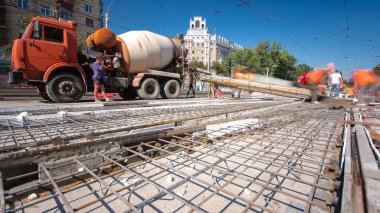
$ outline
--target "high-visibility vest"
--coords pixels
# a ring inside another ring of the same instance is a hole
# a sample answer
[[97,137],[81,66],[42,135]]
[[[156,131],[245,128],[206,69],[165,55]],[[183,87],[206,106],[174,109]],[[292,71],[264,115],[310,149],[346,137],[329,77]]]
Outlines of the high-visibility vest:
[[309,85],[310,84],[317,85],[324,84],[327,75],[326,71],[322,70],[312,70],[307,74],[306,79]]
[[360,88],[369,84],[374,83],[379,81],[379,80],[375,74],[372,70],[359,70],[355,72],[352,77],[354,82],[355,82],[356,86]]
[[238,79],[253,80],[254,80],[253,74],[251,73],[233,72],[235,73],[232,74],[232,78]]

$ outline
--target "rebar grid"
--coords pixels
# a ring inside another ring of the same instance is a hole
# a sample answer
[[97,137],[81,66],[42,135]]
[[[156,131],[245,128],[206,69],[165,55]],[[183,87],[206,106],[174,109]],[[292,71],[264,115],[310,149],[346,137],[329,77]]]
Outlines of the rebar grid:
[[[171,105],[181,105],[181,107],[200,107],[198,106],[190,106],[192,105],[201,103],[209,105],[217,105],[226,101],[230,101],[230,99],[216,99],[198,98],[196,99],[191,99],[153,100],[146,101],[142,100],[122,102],[117,101],[110,103],[96,104],[88,103],[84,103],[80,105],[64,104],[45,105],[29,106],[30,107],[20,106],[8,107],[0,108],[0,116],[17,115],[22,112],[27,111],[34,115],[38,115],[53,114],[63,111],[75,112],[92,111],[120,110],[128,109],[136,107],[144,108],[151,107],[157,107]],[[240,99],[233,99],[233,102],[238,103],[242,103],[251,102],[252,100],[261,101],[267,101],[270,99],[254,98],[242,98]],[[141,112],[146,111],[143,108]]]
[[244,105],[234,104],[227,108],[225,105],[215,106],[206,106],[199,110],[199,107],[161,108],[159,109],[118,111],[98,114],[92,113],[73,116],[68,115],[60,118],[52,118],[29,120],[26,118],[22,121],[17,121],[8,119],[0,121],[0,149],[18,148],[21,144],[25,147],[52,141],[55,137],[61,137],[68,140],[76,138],[83,138],[85,133],[94,132],[100,134],[130,130],[134,128],[140,128],[174,122],[180,120],[187,120],[228,113],[272,106],[279,103],[249,103]]
[[[281,106],[284,103],[258,104],[239,106],[231,109],[219,106],[215,111],[211,111],[215,106],[210,109],[198,110],[205,114],[197,115],[191,111],[185,113],[181,112],[172,114],[169,113],[174,110],[169,110],[168,115],[164,114],[160,116],[154,117],[146,115],[123,116],[119,114],[127,112],[117,112],[117,114],[108,113],[102,114],[83,115],[78,117],[69,116],[53,119],[60,124],[57,125],[47,122],[46,119],[38,120],[33,120],[33,123],[43,124],[43,126],[31,126],[27,124],[32,121],[24,120],[24,127],[15,128],[10,125],[7,127],[10,131],[0,131],[0,139],[5,139],[2,148],[0,144],[0,151],[7,151],[36,146],[50,145],[54,139],[58,136],[68,143],[76,142],[73,140],[79,138],[79,141],[83,141],[86,133],[93,133],[100,136],[110,134],[119,133],[135,129],[179,122],[196,119],[206,119],[213,116],[224,115],[232,113],[250,112],[250,116],[257,115],[257,117],[281,115],[304,110],[308,111],[313,110],[313,107],[301,104],[293,106],[298,110],[290,110],[285,105]],[[266,112],[257,113],[251,112],[260,108],[265,109]],[[160,109],[153,114],[160,114]],[[279,106],[277,109],[270,107]],[[173,111],[180,111],[177,108]],[[110,127],[111,123],[115,126]]]
[[[324,173],[324,168],[330,165],[331,161],[336,160],[333,154],[335,138],[340,129],[337,121],[344,115],[336,111],[320,111],[308,112],[310,119],[301,113],[288,120],[277,120],[255,123],[248,126],[237,125],[224,127],[215,132],[217,137],[212,137],[214,132],[206,131],[199,133],[173,136],[168,139],[142,143],[136,147],[121,147],[130,154],[126,158],[117,161],[112,158],[113,154],[96,153],[111,165],[116,165],[121,169],[108,175],[95,174],[95,170],[86,167],[79,158],[74,160],[79,169],[78,173],[88,173],[93,179],[70,188],[62,186],[57,189],[54,182],[59,183],[59,178],[48,178],[53,187],[41,187],[52,189],[51,194],[22,204],[15,202],[13,207],[6,210],[11,212],[39,207],[43,210],[50,211],[61,209],[80,211],[124,210],[139,211],[231,211],[254,211],[283,212],[291,209],[301,211],[329,211],[329,198],[328,194],[332,194],[332,182],[334,178]],[[137,164],[128,164],[128,159],[140,157],[144,162]],[[48,174],[48,170],[43,169],[39,171]],[[167,157],[154,157],[160,154]],[[328,116],[328,122],[323,118]],[[313,148],[317,144],[318,149]]]

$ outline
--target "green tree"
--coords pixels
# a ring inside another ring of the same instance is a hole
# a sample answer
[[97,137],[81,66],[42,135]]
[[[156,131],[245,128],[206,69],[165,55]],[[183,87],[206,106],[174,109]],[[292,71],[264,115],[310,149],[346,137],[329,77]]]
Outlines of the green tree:
[[228,57],[222,64],[227,68],[226,64],[228,64],[228,60],[231,60],[233,65],[233,69],[236,69],[236,67],[241,67],[245,72],[252,71],[258,74],[266,75],[268,71],[269,76],[273,76],[279,78],[292,80],[294,78],[296,69],[295,65],[297,61],[295,57],[289,54],[287,50],[283,50],[281,43],[274,41],[273,42],[267,41],[260,41],[255,48],[245,48],[236,52]]
[[32,20],[34,16],[33,13],[30,12],[24,16],[20,17],[20,21],[19,24],[20,22],[19,28],[21,33],[23,33],[24,32],[26,28]]
[[81,36],[77,36],[77,50],[83,53],[87,52],[86,51],[86,46],[87,48],[85,41]]
[[4,56],[6,57],[10,57],[12,52],[12,46],[11,44],[7,44],[0,47],[1,48],[2,48]]
[[231,60],[232,64],[232,68],[233,70],[237,68],[238,67],[242,68],[245,71],[252,70],[253,68],[253,64],[252,60],[254,57],[254,49],[250,48],[244,48],[244,49],[237,51],[225,59],[222,63],[223,67],[228,67],[229,60]]
[[216,61],[215,61],[213,62],[212,63],[211,70],[217,71],[215,72],[219,75],[227,76],[229,72],[228,66],[226,66],[223,64]]
[[295,73],[298,75],[299,74],[305,73],[308,72],[313,69],[312,67],[304,63],[300,64],[299,63],[296,67]]
[[203,62],[197,61],[193,61],[189,63],[191,64],[190,65],[194,67],[203,69],[207,69],[205,64]]
[[308,72],[313,69],[312,67],[304,63],[296,65],[295,69],[293,73],[289,79],[293,79],[292,80],[299,78],[297,77],[304,73]]
[[[20,17],[19,28],[19,33],[24,33],[24,32],[26,28],[29,24],[33,18],[33,13],[30,12],[24,16]],[[0,47],[1,48],[2,48],[4,56],[9,57],[11,56],[12,52],[12,43],[11,43],[4,45]]]

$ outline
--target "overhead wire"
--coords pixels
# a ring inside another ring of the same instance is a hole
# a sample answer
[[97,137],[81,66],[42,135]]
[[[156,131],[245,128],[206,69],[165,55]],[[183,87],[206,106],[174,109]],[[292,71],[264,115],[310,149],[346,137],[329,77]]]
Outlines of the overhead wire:
[[175,35],[175,33],[169,32],[160,28],[158,28],[154,26],[144,23],[140,21],[139,21],[129,18],[113,13],[113,17],[119,20],[126,22],[135,26],[143,27],[145,28],[153,31],[159,33],[166,35],[166,36]]
[[251,5],[248,3],[252,0],[241,0],[239,4],[240,6],[245,5],[245,6],[253,11],[257,12],[253,14],[257,14],[270,24],[275,28],[281,33],[297,45],[300,49],[304,50],[314,62],[316,62],[315,58],[313,56],[307,49],[302,46],[292,37],[276,25],[269,19],[267,17],[257,10]]

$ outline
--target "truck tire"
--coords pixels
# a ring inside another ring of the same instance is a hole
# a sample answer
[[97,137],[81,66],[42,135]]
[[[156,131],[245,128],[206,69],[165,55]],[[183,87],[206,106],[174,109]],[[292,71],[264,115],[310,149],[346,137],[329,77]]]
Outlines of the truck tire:
[[85,93],[85,85],[82,79],[70,73],[63,73],[53,77],[47,84],[46,89],[48,95],[54,102],[63,103],[77,102]]
[[124,89],[118,91],[119,96],[126,100],[132,100],[136,99],[137,95],[137,93],[136,88],[128,88]]
[[180,90],[181,90],[179,82],[176,80],[173,79],[166,82],[161,85],[161,89],[160,93],[163,98],[166,99],[173,99],[178,98],[178,97],[180,94]]
[[40,96],[41,97],[46,100],[50,102],[54,102],[52,100],[48,95],[46,91],[46,86],[38,86],[37,89],[38,93]]
[[140,98],[146,100],[156,99],[159,96],[160,92],[160,88],[159,84],[157,80],[152,78],[147,78],[141,83],[140,88],[137,89],[137,93]]

